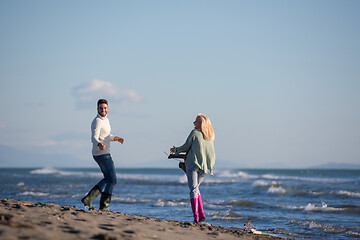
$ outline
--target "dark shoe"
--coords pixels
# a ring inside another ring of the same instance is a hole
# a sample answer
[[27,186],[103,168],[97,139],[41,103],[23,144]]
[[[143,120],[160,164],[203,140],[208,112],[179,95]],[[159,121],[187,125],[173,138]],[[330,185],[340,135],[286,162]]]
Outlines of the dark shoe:
[[100,210],[109,210],[109,207],[111,200],[112,195],[108,193],[103,192],[101,195],[100,204]]
[[85,197],[81,200],[84,204],[84,205],[89,207],[90,208],[92,207],[91,204],[96,197],[100,195],[101,191],[101,190],[96,184]]

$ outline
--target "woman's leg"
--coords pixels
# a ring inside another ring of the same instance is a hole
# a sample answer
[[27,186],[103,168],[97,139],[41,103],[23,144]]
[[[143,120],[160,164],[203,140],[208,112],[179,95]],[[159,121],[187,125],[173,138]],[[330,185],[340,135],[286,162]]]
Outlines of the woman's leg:
[[205,173],[197,168],[193,169],[187,169],[186,171],[190,193],[190,200],[194,217],[194,222],[198,224],[199,219],[199,215],[198,210],[199,210],[198,199],[197,199],[200,194],[199,187],[199,186],[203,179],[205,175]]
[[199,184],[198,171],[200,169],[196,168],[194,169],[186,169],[186,173],[188,181],[188,185],[190,192],[190,199],[195,198],[197,198],[198,194],[200,193],[198,187]]
[[200,170],[198,170],[198,192],[197,190],[198,195],[197,200],[198,204],[198,208],[199,222],[201,222],[205,221],[205,214],[203,208],[202,200],[200,192],[199,187],[205,176],[205,175],[204,171]]

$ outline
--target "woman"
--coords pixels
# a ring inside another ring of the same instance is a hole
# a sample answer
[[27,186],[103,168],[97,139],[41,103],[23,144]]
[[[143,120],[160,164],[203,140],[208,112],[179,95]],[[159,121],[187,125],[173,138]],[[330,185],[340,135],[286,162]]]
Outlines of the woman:
[[214,131],[209,118],[202,114],[198,114],[195,121],[193,122],[194,128],[189,135],[185,143],[179,147],[174,147],[169,150],[172,153],[178,154],[185,151],[187,155],[185,163],[186,167],[186,173],[188,181],[188,185],[190,190],[190,199],[195,223],[203,222],[205,219],[205,215],[203,209],[202,201],[199,189],[199,186],[207,173],[213,175],[213,168],[215,161],[215,152],[213,143],[215,136]]

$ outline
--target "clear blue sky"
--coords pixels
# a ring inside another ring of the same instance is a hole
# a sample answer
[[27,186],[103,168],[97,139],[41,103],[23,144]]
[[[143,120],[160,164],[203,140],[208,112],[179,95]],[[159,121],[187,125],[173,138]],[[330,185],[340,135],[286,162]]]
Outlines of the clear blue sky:
[[20,159],[2,165],[0,155],[0,166],[14,166],[97,167],[91,157],[90,124],[96,114],[96,102],[98,98],[107,98],[110,103],[109,117],[113,134],[125,138],[125,145],[112,143],[112,154],[117,167],[175,167],[176,162],[167,160],[163,151],[182,144],[193,127],[192,123],[197,113],[204,113],[210,117],[216,132],[215,144],[218,167],[304,167],[331,162],[356,164],[360,162],[360,1],[325,0],[291,1],[157,1],[24,1],[2,0],[0,4],[0,106],[1,110],[0,129],[1,156],[8,150],[30,154],[64,155],[61,161],[50,158],[39,163],[36,159]]

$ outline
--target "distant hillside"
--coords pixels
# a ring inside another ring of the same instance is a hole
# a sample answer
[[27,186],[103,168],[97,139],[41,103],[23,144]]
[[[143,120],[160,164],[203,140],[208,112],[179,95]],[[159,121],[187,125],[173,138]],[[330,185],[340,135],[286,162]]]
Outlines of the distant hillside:
[[335,163],[331,162],[329,163],[323,164],[311,167],[309,168],[312,169],[360,169],[360,164],[341,163]]

